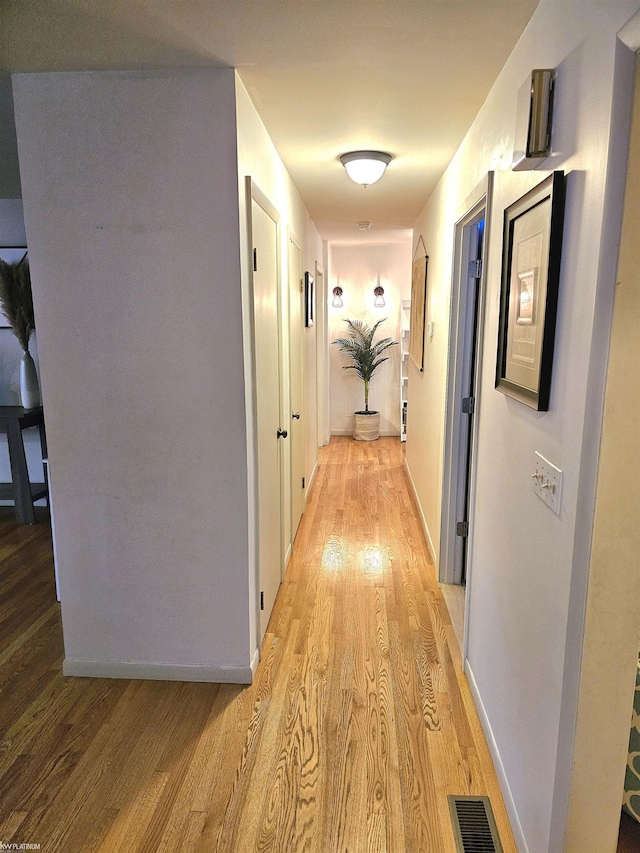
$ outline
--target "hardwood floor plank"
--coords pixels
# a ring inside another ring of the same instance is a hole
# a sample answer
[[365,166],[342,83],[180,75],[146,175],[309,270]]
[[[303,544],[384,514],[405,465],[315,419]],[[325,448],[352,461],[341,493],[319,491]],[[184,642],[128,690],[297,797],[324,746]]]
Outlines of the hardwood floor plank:
[[139,786],[131,803],[119,810],[113,809],[114,817],[110,820],[108,830],[96,848],[100,853],[124,853],[132,849],[144,849],[148,838],[147,832],[150,821],[169,780],[169,774],[165,772],[155,772],[144,786]]
[[445,850],[434,819],[437,814],[435,788],[430,761],[427,732],[423,719],[421,698],[419,694],[417,671],[406,645],[403,653],[402,643],[397,624],[393,624],[389,627],[391,632],[392,664],[396,698],[395,705],[396,723],[398,730],[398,740],[404,823],[408,849],[418,851],[427,850],[436,852]]
[[186,816],[183,833],[180,838],[177,847],[173,848],[176,853],[193,853],[197,846],[199,838],[201,837],[206,816],[205,812],[190,811]]
[[40,842],[49,853],[382,853],[451,853],[455,850],[447,803],[447,793],[489,795],[505,852],[516,853],[493,767],[461,664],[459,648],[435,575],[407,478],[400,443],[392,438],[363,443],[336,437],[322,450],[291,558],[263,643],[261,661],[252,686],[191,684],[64,678],[61,673],[62,639],[54,590],[49,529],[44,524],[21,530],[0,510],[0,836],[4,842]]
[[40,630],[50,619],[55,618],[57,628],[59,631],[60,617],[60,607],[57,602],[52,604],[36,619],[26,628],[20,631],[12,642],[2,649],[0,653],[0,668],[19,650],[30,640],[32,636]]
[[[210,707],[217,693],[217,685],[200,685],[201,690],[193,691],[194,685],[183,685],[190,689],[182,693],[188,697],[190,712],[186,718],[183,713],[178,717],[172,731],[168,736],[165,750],[157,767],[157,772],[167,775],[167,780],[159,794],[148,828],[137,847],[144,853],[155,853],[160,847],[175,802],[186,778],[196,750],[197,743],[210,712]],[[185,706],[184,699],[176,703],[181,712]]]
[[[104,722],[93,729],[93,736],[88,742],[72,772],[61,787],[52,794],[50,811],[35,816],[31,826],[32,836],[47,837],[47,843],[54,849],[83,849],[73,847],[69,837],[72,833],[83,832],[86,824],[91,824],[94,814],[91,808],[91,797],[96,787],[106,778],[115,781],[119,776],[118,770],[109,775],[113,767],[112,756],[115,745],[125,736],[131,742],[131,732],[137,731],[139,704],[134,701],[142,686],[129,683],[110,714]],[[61,814],[65,816],[64,820],[58,819]],[[87,689],[92,689],[90,682]]]
[[27,816],[27,811],[15,811],[8,813],[6,818],[0,822],[0,838],[5,845],[11,843],[21,829]]

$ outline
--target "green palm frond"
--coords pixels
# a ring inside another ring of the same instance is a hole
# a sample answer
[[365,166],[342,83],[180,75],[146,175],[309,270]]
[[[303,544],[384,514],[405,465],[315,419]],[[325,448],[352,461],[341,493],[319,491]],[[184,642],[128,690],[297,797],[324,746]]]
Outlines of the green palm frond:
[[35,327],[33,305],[28,258],[26,253],[20,261],[9,263],[0,259],[0,305],[6,316],[9,324],[25,352],[28,351],[29,339]]
[[345,320],[351,333],[349,337],[336,339],[332,343],[336,345],[341,353],[349,359],[351,363],[344,365],[342,369],[355,371],[365,384],[365,411],[368,411],[368,398],[369,384],[379,366],[390,358],[382,355],[391,347],[397,345],[397,342],[388,337],[373,343],[373,339],[378,328],[385,320],[380,320],[370,327],[361,320]]

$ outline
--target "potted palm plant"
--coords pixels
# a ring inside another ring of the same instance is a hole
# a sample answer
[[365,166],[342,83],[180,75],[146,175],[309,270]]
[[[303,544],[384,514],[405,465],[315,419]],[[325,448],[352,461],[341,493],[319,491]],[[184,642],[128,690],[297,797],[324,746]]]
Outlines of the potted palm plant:
[[382,355],[398,343],[390,338],[383,338],[374,343],[373,339],[378,328],[385,320],[380,320],[370,327],[362,321],[345,319],[351,336],[337,339],[332,342],[349,361],[342,369],[354,370],[364,383],[364,411],[354,412],[354,440],[376,440],[379,436],[379,427],[380,415],[378,411],[369,411],[369,388],[371,380],[381,364],[388,360],[390,355]]
[[28,258],[26,251],[19,261],[9,262],[0,259],[0,305],[14,334],[18,340],[23,350],[23,354],[20,366],[20,387],[22,406],[27,409],[35,408],[40,405],[40,394],[34,361],[29,352],[29,340],[35,328],[34,314]]

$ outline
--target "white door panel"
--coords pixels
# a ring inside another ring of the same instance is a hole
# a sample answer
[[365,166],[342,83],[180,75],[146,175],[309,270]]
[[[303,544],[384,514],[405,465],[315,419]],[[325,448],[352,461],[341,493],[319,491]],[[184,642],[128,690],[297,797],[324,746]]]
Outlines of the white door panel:
[[255,370],[257,416],[258,482],[258,550],[260,585],[262,600],[260,640],[264,635],[281,580],[282,560],[281,530],[282,526],[280,460],[282,439],[277,438],[280,425],[280,390],[277,239],[277,224],[256,201],[252,199],[252,231],[255,262],[253,277]]
[[289,296],[290,318],[290,365],[291,387],[291,416],[290,427],[292,464],[291,471],[291,506],[292,520],[291,531],[294,539],[304,508],[305,492],[303,481],[305,474],[304,443],[305,418],[303,392],[303,352],[304,294],[302,284],[302,263],[300,247],[290,238],[289,243]]

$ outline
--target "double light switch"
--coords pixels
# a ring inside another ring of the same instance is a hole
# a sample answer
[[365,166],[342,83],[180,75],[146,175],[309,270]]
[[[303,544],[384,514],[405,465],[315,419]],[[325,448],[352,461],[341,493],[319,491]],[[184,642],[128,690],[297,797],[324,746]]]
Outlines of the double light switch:
[[531,477],[534,492],[558,515],[560,515],[561,497],[562,488],[563,472],[544,457],[539,452],[535,451],[534,460],[535,469]]

